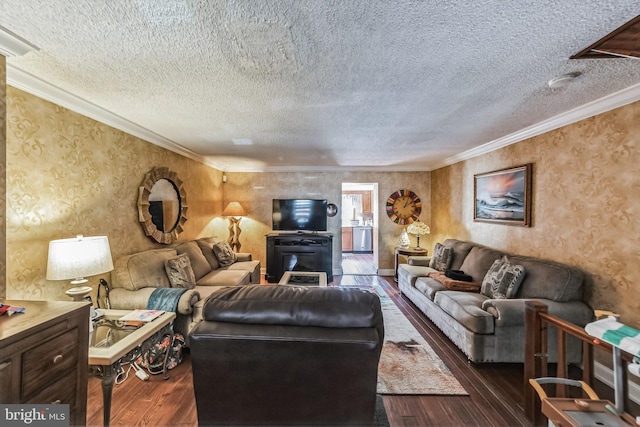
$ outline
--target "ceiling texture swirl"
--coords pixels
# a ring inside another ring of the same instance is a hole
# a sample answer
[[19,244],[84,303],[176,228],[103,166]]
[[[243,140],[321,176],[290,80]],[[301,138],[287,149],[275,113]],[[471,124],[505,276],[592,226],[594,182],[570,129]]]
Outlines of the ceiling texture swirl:
[[[638,0],[437,1],[427,0],[119,0],[0,0],[0,47],[7,57],[7,83],[224,171],[341,170],[432,170],[640,99],[640,60],[632,55],[571,58],[640,15]],[[575,77],[568,84],[550,88],[548,81],[568,73]],[[640,37],[626,32],[625,41],[638,48]],[[15,39],[24,49],[6,48],[7,40]]]

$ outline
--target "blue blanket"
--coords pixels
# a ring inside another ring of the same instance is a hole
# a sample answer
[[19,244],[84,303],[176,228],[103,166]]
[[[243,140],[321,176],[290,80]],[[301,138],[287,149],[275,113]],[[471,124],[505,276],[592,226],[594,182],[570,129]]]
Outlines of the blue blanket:
[[156,288],[152,293],[147,304],[147,309],[156,309],[171,312],[177,312],[177,308],[178,302],[183,293],[188,289],[184,288]]

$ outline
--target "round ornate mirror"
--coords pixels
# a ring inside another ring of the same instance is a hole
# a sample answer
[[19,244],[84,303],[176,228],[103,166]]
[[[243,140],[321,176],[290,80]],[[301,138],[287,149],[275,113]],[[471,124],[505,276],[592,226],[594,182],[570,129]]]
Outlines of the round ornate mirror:
[[176,173],[165,167],[155,168],[146,175],[139,189],[138,206],[139,221],[142,225],[146,235],[163,244],[169,244],[178,239],[178,234],[183,231],[183,226],[187,219],[186,214],[187,209],[186,198],[186,193],[183,187],[183,182],[178,178]]

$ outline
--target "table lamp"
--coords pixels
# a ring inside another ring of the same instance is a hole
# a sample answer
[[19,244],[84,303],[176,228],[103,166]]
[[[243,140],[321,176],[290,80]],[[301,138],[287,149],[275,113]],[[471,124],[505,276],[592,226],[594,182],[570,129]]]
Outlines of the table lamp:
[[416,235],[417,239],[417,246],[414,248],[417,250],[423,250],[420,246],[419,240],[421,235],[430,234],[430,230],[429,226],[422,222],[418,221],[415,221],[406,228],[408,233]]
[[89,286],[79,286],[89,281],[84,277],[93,276],[111,271],[114,268],[107,236],[84,237],[80,234],[75,238],[63,239],[50,241],[49,246],[46,280],[65,280],[72,279],[71,284],[75,286],[64,292],[76,301],[81,301],[93,289]]
[[223,216],[227,216],[230,222],[229,229],[229,237],[227,241],[235,252],[240,252],[241,243],[239,241],[239,237],[241,230],[239,224],[242,216],[246,216],[246,212],[242,206],[239,202],[234,201],[229,203],[222,213]]

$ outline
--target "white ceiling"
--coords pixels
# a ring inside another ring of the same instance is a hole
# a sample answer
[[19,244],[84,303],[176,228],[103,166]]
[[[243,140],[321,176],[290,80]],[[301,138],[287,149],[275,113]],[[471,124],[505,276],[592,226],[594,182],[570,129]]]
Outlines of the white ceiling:
[[[638,0],[477,1],[459,0],[113,0],[0,0],[0,25],[38,48],[23,55],[7,57],[8,83],[226,171],[336,169],[431,170],[621,104],[640,99],[640,60],[627,58],[574,60],[568,58],[640,14]],[[550,79],[575,70],[583,74],[568,88],[552,89],[546,84]]]

